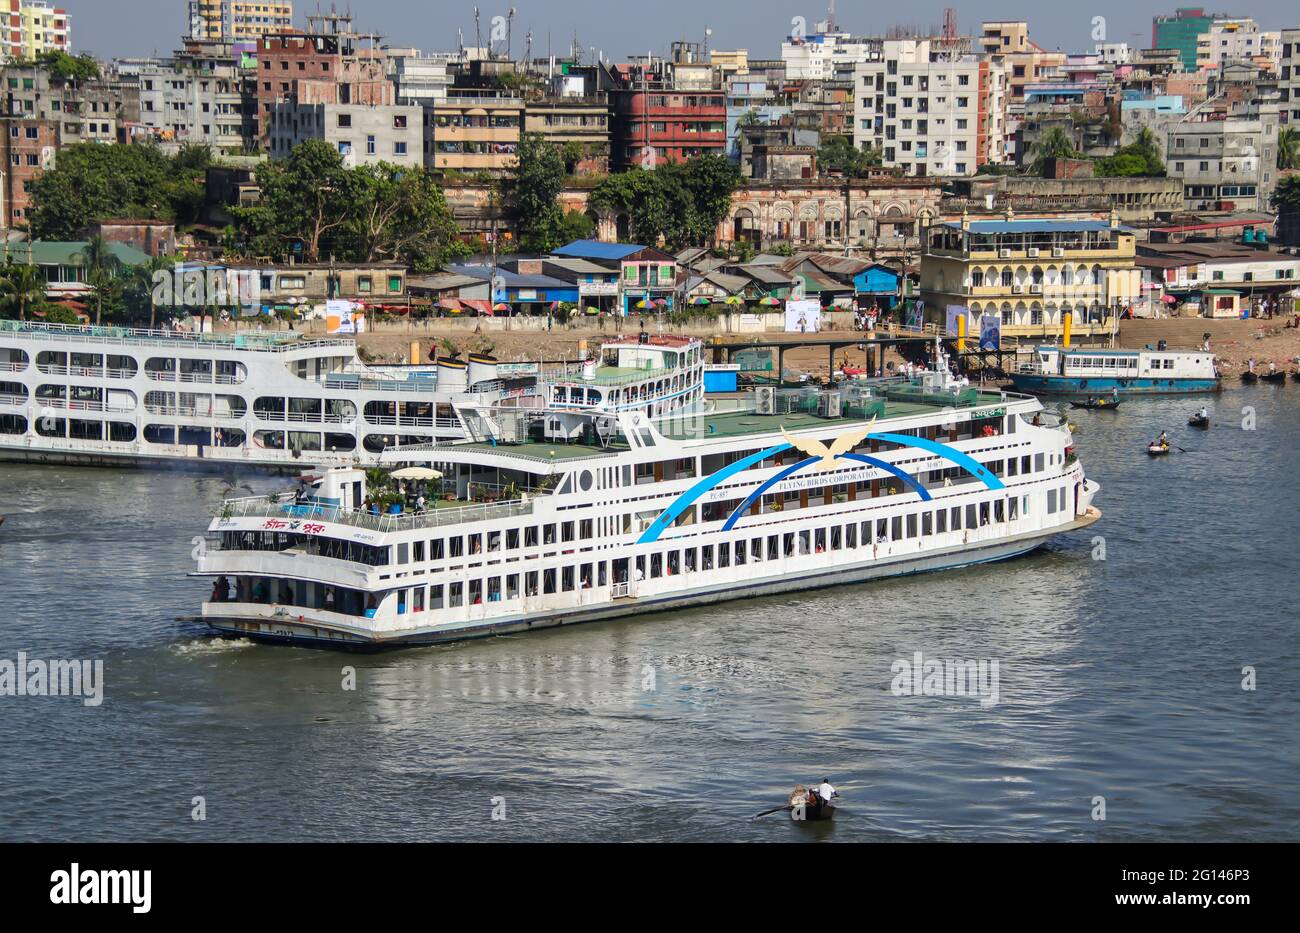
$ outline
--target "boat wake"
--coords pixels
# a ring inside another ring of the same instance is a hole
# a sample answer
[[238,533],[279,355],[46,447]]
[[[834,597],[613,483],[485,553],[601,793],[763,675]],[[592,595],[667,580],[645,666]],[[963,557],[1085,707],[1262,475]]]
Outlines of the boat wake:
[[206,656],[227,653],[248,648],[255,647],[255,642],[247,638],[233,639],[228,639],[208,637],[171,645],[169,649],[172,654],[181,657]]

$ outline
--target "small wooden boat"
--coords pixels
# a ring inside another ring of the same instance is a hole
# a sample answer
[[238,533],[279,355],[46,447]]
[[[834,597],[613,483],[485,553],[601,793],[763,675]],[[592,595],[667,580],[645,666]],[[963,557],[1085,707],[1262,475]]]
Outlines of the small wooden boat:
[[1071,408],[1090,410],[1111,410],[1116,409],[1120,406],[1121,400],[1108,399],[1099,399],[1089,400],[1082,402],[1071,402]]
[[1300,382],[1300,370],[1291,372],[1291,376],[1294,381]]
[[1258,377],[1263,381],[1272,384],[1284,384],[1288,374],[1282,370],[1277,370],[1271,372],[1263,373]]
[[805,806],[802,813],[802,821],[791,807],[791,820],[809,822],[820,821],[833,821],[836,808],[832,803],[822,801],[818,797],[816,805]]
[[1254,384],[1258,381],[1259,377],[1256,373],[1250,371],[1246,371],[1241,374],[1241,380],[1243,384],[1250,385]]
[[1210,420],[1208,416],[1204,417],[1197,415],[1193,415],[1188,421],[1188,426],[1201,429],[1208,429],[1210,426]]
[[1162,445],[1157,443],[1150,443],[1147,448],[1148,454],[1153,457],[1167,455],[1171,452],[1172,448],[1169,444]]

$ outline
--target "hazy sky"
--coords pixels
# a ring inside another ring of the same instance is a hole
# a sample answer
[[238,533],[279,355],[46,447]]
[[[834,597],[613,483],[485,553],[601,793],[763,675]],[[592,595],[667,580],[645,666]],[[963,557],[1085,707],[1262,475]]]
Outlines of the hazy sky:
[[[528,33],[532,31],[534,56],[568,51],[575,31],[584,48],[597,47],[616,60],[650,51],[663,54],[673,40],[703,41],[706,26],[713,29],[712,48],[748,48],[754,57],[776,57],[793,18],[801,15],[810,25],[825,18],[827,2],[793,0],[479,0],[485,37],[492,16],[503,15],[514,4],[513,52],[522,58]],[[1061,3],[1039,0],[985,0],[981,3],[925,0],[893,4],[838,0],[837,20],[842,29],[866,35],[883,33],[891,25],[931,26],[941,24],[944,5],[956,5],[962,33],[974,33],[982,20],[1029,20],[1032,37],[1046,48],[1079,51],[1092,48],[1093,17],[1104,17],[1108,41],[1126,41],[1141,48],[1149,45],[1152,15],[1195,4],[1187,0],[1171,0],[1167,4],[1114,0]],[[74,48],[106,57],[166,53],[177,47],[187,19],[187,0],[61,0],[72,16]],[[385,35],[391,45],[415,46],[431,50],[455,50],[461,29],[467,45],[474,45],[473,3],[454,0],[354,0],[350,5],[359,28]],[[1300,26],[1300,9],[1295,0],[1246,0],[1238,10],[1236,2],[1207,2],[1206,9],[1223,8],[1235,15],[1252,15],[1266,29]],[[296,26],[318,6],[317,0],[295,0]],[[348,6],[347,0],[337,0],[340,11]]]

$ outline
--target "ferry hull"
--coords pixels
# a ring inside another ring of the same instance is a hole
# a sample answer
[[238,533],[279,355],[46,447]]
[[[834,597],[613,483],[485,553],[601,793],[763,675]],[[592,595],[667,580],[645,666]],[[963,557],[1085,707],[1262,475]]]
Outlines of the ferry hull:
[[294,614],[258,620],[207,616],[191,619],[204,622],[217,634],[273,643],[358,651],[372,651],[461,641],[700,606],[731,600],[830,587],[1008,560],[1034,551],[1054,537],[1088,527],[1100,519],[1101,512],[1090,506],[1087,513],[1068,524],[967,547],[917,556],[855,562],[844,567],[812,574],[751,580],[720,587],[705,587],[641,599],[633,598],[592,606],[458,624],[449,628],[402,633],[374,633],[360,627],[347,629]]
[[1217,379],[1174,378],[1170,379],[1128,378],[1081,378],[1058,376],[1023,374],[1011,374],[1010,378],[1016,391],[1037,395],[1093,396],[1110,394],[1117,391],[1119,395],[1161,395],[1215,392],[1221,390],[1221,382]]
[[63,466],[112,468],[135,468],[149,470],[175,470],[197,472],[224,473],[244,469],[286,474],[299,472],[317,465],[317,461],[289,462],[282,460],[261,460],[253,458],[224,458],[220,459],[166,455],[151,455],[108,452],[70,451],[54,449],[0,446],[0,463],[30,463]]

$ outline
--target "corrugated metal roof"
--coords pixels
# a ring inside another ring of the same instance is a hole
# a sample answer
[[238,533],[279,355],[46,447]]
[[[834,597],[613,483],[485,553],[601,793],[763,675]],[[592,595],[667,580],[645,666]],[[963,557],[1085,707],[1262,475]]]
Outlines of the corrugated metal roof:
[[581,258],[590,258],[610,260],[620,260],[647,248],[643,246],[631,244],[607,243],[591,240],[580,240],[566,245],[553,251],[554,255]]

